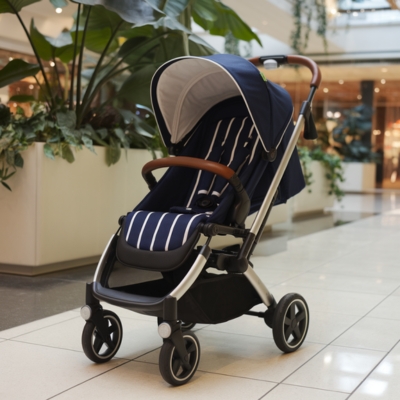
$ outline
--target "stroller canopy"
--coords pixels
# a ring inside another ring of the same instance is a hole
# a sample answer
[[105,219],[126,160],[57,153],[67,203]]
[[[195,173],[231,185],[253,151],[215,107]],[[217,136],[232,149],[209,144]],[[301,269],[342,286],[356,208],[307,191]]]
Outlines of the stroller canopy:
[[258,69],[248,61],[240,57],[232,55],[213,55],[205,57],[183,57],[171,60],[160,67],[153,77],[151,88],[151,94],[154,111],[164,143],[168,148],[173,144],[179,143],[196,125],[205,113],[215,105],[229,98],[241,95],[245,103],[266,152],[277,148],[280,143],[293,114],[293,107],[291,99],[288,93],[278,85],[266,81]]

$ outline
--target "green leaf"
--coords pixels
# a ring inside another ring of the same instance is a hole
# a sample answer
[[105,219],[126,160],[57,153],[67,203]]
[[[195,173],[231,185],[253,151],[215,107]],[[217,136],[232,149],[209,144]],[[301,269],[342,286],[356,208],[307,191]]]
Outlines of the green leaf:
[[141,23],[153,20],[153,7],[149,4],[153,2],[146,0],[117,0],[119,1],[111,0],[72,0],[76,3],[79,3],[91,6],[100,5],[106,9],[113,12],[117,13],[122,19],[126,21],[134,24]]
[[165,14],[172,17],[176,17],[180,15],[185,9],[188,5],[190,1],[191,0],[166,0],[163,10]]
[[[41,1],[42,0],[7,0],[9,1],[4,0],[0,0],[0,14],[3,13],[13,13],[21,11],[22,8],[34,3]],[[13,4],[12,5],[13,7],[12,8],[9,3]],[[14,6],[15,11],[13,10]]]
[[14,162],[15,166],[21,168],[23,168],[24,162],[24,161],[20,153],[16,153],[15,155]]
[[110,138],[110,144],[106,149],[106,163],[109,167],[110,166],[118,162],[120,158],[121,154],[121,149],[117,140],[111,137]]
[[23,79],[30,76],[35,76],[40,70],[39,64],[31,64],[19,59],[14,59],[7,64],[4,68],[0,70],[0,88],[9,85],[9,84]]
[[55,156],[51,145],[47,143],[46,143],[43,148],[44,149],[44,153],[47,158],[54,160],[55,158]]
[[47,61],[52,60],[54,54],[53,50],[53,46],[49,43],[45,36],[39,32],[35,26],[33,18],[31,21],[30,28],[30,33],[31,39],[41,59],[43,59]]
[[29,95],[14,95],[8,100],[11,101],[19,103],[30,102],[35,101],[35,99],[33,96]]
[[10,191],[12,191],[9,185],[3,181],[0,181],[1,184]]
[[63,8],[67,6],[68,4],[69,3],[65,0],[50,0],[50,1],[54,7],[55,8]]
[[193,13],[192,11],[193,16],[199,25],[203,27],[204,22],[213,22],[217,20],[218,16],[217,10],[214,6],[214,2],[209,0],[196,0],[193,5]]
[[119,98],[124,99],[130,101],[134,103],[142,104],[146,106],[151,107],[150,95],[150,83],[153,75],[158,68],[157,64],[153,65],[153,64],[145,67],[133,73],[124,83],[119,91],[117,95]]
[[72,151],[70,147],[67,143],[62,143],[62,151],[61,155],[63,159],[64,159],[69,163],[71,163],[75,161],[75,159]]
[[68,110],[66,111],[60,111],[56,113],[57,122],[61,129],[65,127],[65,128],[74,129],[76,125],[76,115],[75,111]]
[[[89,50],[99,54],[103,52],[111,36],[112,32],[111,28],[105,26],[105,28],[86,32],[85,43],[85,47]],[[119,45],[117,38],[115,38],[110,45],[108,49],[108,53],[113,52],[118,49]],[[71,34],[74,41],[78,41],[79,45],[82,43],[83,31],[78,31],[78,37],[76,40],[76,33],[74,30]]]
[[96,154],[95,150],[93,146],[93,140],[92,138],[88,136],[83,134],[82,137],[82,141],[85,146],[92,152]]

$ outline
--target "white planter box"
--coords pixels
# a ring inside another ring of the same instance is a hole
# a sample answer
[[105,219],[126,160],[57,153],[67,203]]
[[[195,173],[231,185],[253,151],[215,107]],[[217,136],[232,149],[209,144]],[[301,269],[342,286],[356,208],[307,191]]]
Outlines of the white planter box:
[[345,181],[340,184],[341,189],[346,192],[364,192],[375,188],[376,172],[376,164],[374,163],[344,162],[344,173]]
[[71,164],[60,158],[53,161],[43,155],[43,144],[36,143],[23,153],[25,164],[9,181],[12,191],[0,189],[0,219],[3,229],[0,230],[0,271],[20,274],[33,275],[96,262],[103,251],[108,240],[118,227],[118,218],[132,209],[144,196],[149,189],[141,176],[141,167],[152,158],[147,150],[129,149],[126,158],[124,151],[117,165],[109,167],[105,164],[105,147],[96,147],[97,156],[85,149],[75,154],[76,161]]
[[292,215],[296,217],[300,215],[323,212],[324,208],[332,207],[334,203],[334,196],[329,194],[329,183],[326,177],[326,171],[322,164],[318,161],[312,161],[310,165],[310,170],[312,174],[311,180],[314,182],[309,186],[307,186],[297,195],[292,199]]

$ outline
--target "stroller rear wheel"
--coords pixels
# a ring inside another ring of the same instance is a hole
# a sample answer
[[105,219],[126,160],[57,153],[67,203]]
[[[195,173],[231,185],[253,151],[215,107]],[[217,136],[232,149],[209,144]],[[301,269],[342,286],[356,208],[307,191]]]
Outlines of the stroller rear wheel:
[[165,340],[160,352],[159,361],[159,370],[164,380],[168,383],[174,386],[179,386],[188,382],[192,377],[197,369],[200,357],[200,345],[196,335],[191,332],[188,332],[183,334],[186,349],[188,353],[186,367],[180,358],[175,346],[171,340]]
[[121,322],[118,316],[114,313],[105,309],[103,312],[103,317],[106,321],[107,325],[107,333],[102,335],[96,326],[91,320],[87,321],[84,327],[82,335],[82,347],[85,354],[90,360],[96,363],[104,363],[112,359],[117,352],[121,344],[123,331]]
[[309,312],[307,304],[303,297],[300,295],[295,293],[291,293],[284,296],[279,302],[276,307],[273,319],[273,338],[278,348],[283,352],[288,353],[296,351],[303,343],[307,333],[309,324]]

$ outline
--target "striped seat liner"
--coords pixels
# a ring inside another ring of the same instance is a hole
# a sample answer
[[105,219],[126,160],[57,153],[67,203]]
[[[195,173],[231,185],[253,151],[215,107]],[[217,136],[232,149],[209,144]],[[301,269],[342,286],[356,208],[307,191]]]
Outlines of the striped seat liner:
[[[206,221],[220,202],[223,195],[229,185],[226,180],[211,173],[199,170],[191,188],[188,193],[187,203],[182,207],[174,207],[168,212],[134,211],[128,214],[126,218],[124,235],[127,243],[136,249],[152,251],[167,251],[176,249],[182,246],[195,230],[199,223]],[[258,135],[255,134],[254,125],[248,116],[236,118],[228,118],[221,120],[217,120],[212,128],[213,133],[210,137],[211,142],[205,148],[204,159],[221,163],[233,169],[239,174],[243,167],[253,161],[255,149],[259,143]],[[212,208],[203,208],[198,204],[205,198],[209,199],[211,204],[213,204]]]
[[183,214],[141,211],[137,211],[128,214],[125,224],[125,230],[124,234],[126,242],[133,247],[138,249],[152,251],[167,251],[177,249],[183,245],[195,230],[199,223],[203,222],[209,217],[205,214]]

